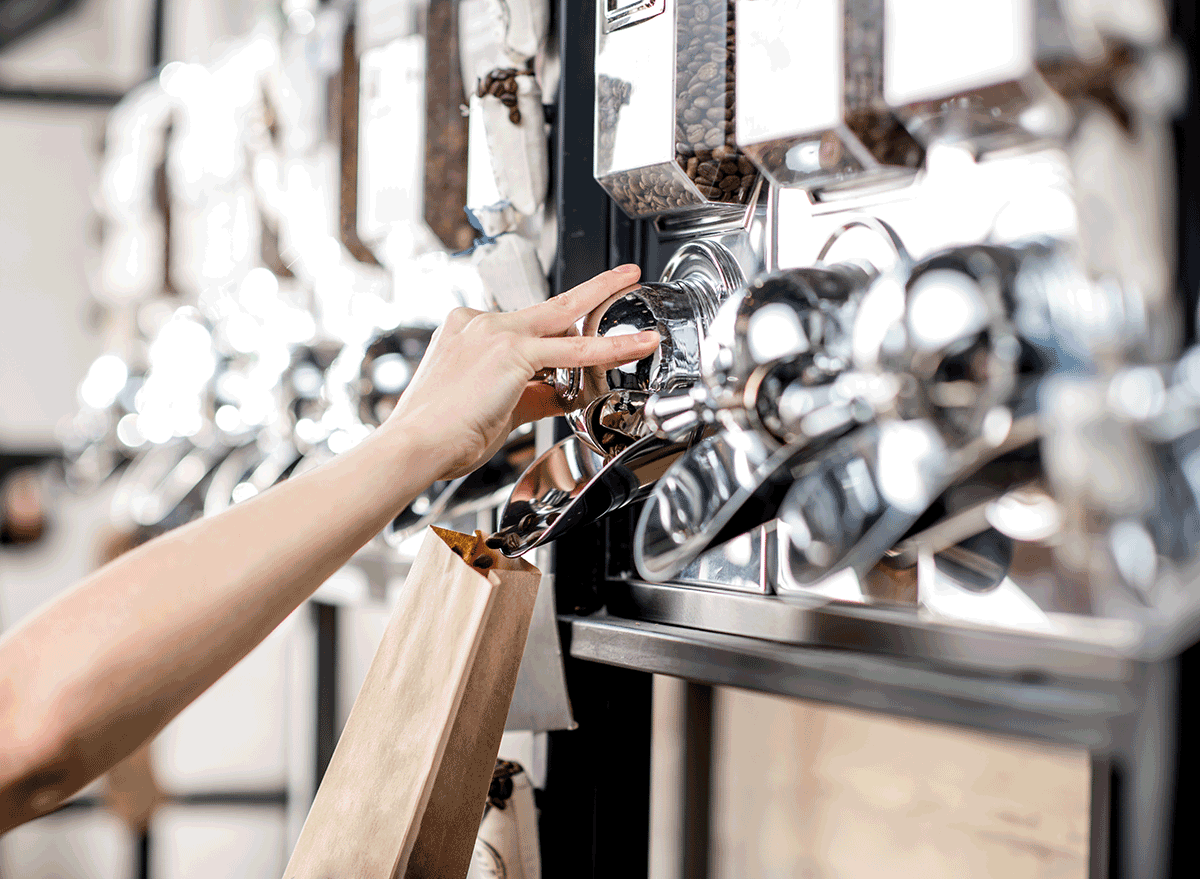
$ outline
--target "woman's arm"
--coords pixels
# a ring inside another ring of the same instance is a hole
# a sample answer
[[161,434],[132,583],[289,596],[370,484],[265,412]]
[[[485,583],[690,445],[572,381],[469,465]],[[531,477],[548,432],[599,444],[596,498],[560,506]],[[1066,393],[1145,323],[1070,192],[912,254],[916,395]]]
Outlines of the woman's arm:
[[655,333],[605,339],[570,337],[573,323],[613,293],[637,280],[636,267],[603,275],[551,301],[503,316],[458,309],[440,330],[391,418],[362,444],[325,465],[212,518],[195,522],[150,542],[96,572],[0,641],[0,832],[51,809],[146,741],[246,654],[432,481],[470,471],[489,456],[516,424],[561,411],[549,387],[529,380],[545,367],[624,363],[648,355],[658,342]]

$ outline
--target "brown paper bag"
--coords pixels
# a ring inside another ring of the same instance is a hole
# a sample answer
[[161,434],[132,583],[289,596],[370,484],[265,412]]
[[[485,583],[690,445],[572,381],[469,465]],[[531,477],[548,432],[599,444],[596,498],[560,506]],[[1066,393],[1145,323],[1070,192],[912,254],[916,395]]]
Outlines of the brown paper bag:
[[431,528],[408,575],[399,600],[331,760],[285,872],[284,879],[463,879],[466,875],[486,800],[541,576],[529,563],[504,558],[483,547],[482,538]]

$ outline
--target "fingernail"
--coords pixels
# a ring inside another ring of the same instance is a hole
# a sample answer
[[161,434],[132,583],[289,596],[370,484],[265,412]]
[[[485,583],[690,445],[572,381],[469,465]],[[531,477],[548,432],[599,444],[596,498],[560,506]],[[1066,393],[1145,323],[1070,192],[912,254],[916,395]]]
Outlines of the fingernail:
[[633,338],[639,342],[661,341],[661,337],[659,333],[655,331],[643,331],[634,334]]
[[613,273],[630,274],[640,271],[640,267],[634,264],[624,264],[613,269]]

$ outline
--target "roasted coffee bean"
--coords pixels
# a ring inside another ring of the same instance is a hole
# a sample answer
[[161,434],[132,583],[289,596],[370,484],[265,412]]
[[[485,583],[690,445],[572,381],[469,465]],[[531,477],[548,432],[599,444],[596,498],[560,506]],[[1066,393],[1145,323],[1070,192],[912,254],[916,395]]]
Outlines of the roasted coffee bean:
[[627,82],[601,74],[597,80],[597,98],[599,121],[599,135],[597,141],[597,158],[601,166],[606,168],[611,165],[612,153],[615,143],[615,132],[621,108],[628,104],[632,91],[632,86]]
[[736,52],[735,0],[677,0],[676,119],[676,156],[698,160],[679,163],[706,199],[732,203],[745,200],[748,194],[742,182],[743,177],[757,175],[754,166],[742,157],[735,145],[736,87],[734,83]]
[[511,122],[516,125],[520,124],[522,120],[522,115],[518,107],[512,107],[509,113],[509,117]]
[[511,107],[515,107],[517,103],[517,98],[515,94],[504,93],[500,97],[501,102],[506,106]]

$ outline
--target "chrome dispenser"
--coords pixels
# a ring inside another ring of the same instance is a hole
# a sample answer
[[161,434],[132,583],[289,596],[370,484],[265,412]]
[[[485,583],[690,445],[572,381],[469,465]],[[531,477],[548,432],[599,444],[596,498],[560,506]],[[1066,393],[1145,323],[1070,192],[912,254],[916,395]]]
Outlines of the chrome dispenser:
[[803,463],[826,444],[855,426],[867,413],[860,400],[863,390],[848,373],[852,354],[851,331],[862,298],[880,268],[866,261],[825,264],[826,254],[846,230],[865,226],[881,234],[903,264],[909,261],[902,244],[888,225],[867,219],[849,222],[831,236],[814,266],[775,273],[756,279],[723,307],[714,323],[702,382],[688,391],[655,393],[647,404],[648,421],[664,436],[680,436],[708,424],[720,430],[686,453],[664,476],[643,509],[634,539],[634,557],[639,573],[648,580],[672,579],[704,552],[774,518],[780,500]]
[[737,33],[734,0],[606,0],[598,5],[594,175],[617,203],[631,217],[732,214],[751,199],[757,175],[754,165],[737,150],[734,138],[735,93],[734,68],[737,55]]
[[698,430],[667,438],[656,435],[644,418],[645,401],[656,392],[686,392],[700,377],[709,327],[722,301],[746,282],[745,268],[755,260],[741,232],[723,239],[698,240],[683,245],[668,264],[660,282],[644,282],[613,296],[581,321],[579,332],[591,335],[621,334],[654,328],[663,339],[657,352],[632,365],[610,370],[559,370],[553,381],[564,399],[579,406],[569,419],[575,434],[555,445],[524,472],[504,510],[494,542],[505,554],[518,555],[559,536],[569,528],[591,521],[644,496],[675,459],[697,438]]

